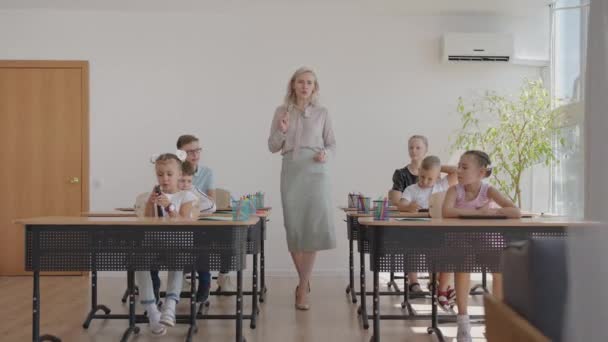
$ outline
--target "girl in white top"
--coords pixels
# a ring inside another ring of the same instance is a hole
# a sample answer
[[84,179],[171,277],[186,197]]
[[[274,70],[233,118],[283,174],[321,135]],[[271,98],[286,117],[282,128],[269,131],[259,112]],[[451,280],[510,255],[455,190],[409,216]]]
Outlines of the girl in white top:
[[[145,217],[152,217],[161,216],[191,218],[193,204],[196,200],[195,195],[188,191],[180,191],[178,185],[182,170],[182,162],[176,154],[167,153],[159,156],[155,162],[155,169],[159,188],[155,187],[148,198],[145,208]],[[183,271],[169,271],[166,293],[166,299],[161,315],[156,304],[151,276],[149,271],[137,271],[136,277],[139,288],[140,303],[144,305],[147,312],[151,332],[156,335],[163,335],[167,332],[165,326],[175,326],[175,307],[179,300],[182,286]],[[156,190],[161,190],[158,194]]]

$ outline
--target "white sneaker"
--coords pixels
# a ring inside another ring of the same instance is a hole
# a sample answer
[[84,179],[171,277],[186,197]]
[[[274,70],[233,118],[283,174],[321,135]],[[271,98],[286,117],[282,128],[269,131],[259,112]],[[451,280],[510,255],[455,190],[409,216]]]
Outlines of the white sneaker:
[[457,342],[472,342],[471,329],[469,316],[467,315],[458,315],[457,318],[457,336],[456,338]]
[[236,291],[236,289],[233,283],[232,282],[230,275],[228,273],[224,274],[220,273],[219,272],[217,282],[218,286],[218,290],[221,292],[229,292]]
[[149,327],[152,334],[156,336],[161,336],[166,334],[166,327],[160,323],[161,315],[160,311],[156,308],[156,304],[152,307],[148,307],[147,310],[146,309],[149,322]]
[[175,309],[169,307],[165,307],[167,308],[164,308],[162,313],[160,317],[160,324],[170,327],[174,327],[176,323]]
[[171,327],[175,326],[176,322],[175,309],[177,304],[175,300],[171,299],[167,299],[164,304],[163,307],[162,313],[160,316],[160,323],[166,326]]

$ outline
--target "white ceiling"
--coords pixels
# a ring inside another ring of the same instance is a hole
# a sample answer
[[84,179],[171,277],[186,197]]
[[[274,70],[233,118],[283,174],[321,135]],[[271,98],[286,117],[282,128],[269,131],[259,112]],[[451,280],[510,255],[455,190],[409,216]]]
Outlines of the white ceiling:
[[528,15],[545,9],[549,0],[0,0],[0,9],[46,9],[69,10],[98,10],[143,12],[156,11],[186,12],[193,11],[255,11],[262,10],[266,11],[274,7],[279,7],[283,9],[291,7],[298,8],[303,5],[309,7],[315,7],[332,11],[357,11],[411,15],[468,14]]

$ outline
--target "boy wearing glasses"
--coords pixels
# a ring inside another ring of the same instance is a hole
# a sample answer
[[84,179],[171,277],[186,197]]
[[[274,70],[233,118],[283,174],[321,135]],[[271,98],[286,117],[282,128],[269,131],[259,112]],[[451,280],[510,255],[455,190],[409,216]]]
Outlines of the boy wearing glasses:
[[214,175],[211,169],[203,165],[199,165],[202,148],[200,147],[198,138],[192,135],[181,135],[177,141],[177,149],[185,151],[187,154],[186,160],[192,164],[195,168],[195,173],[193,177],[193,186],[200,191],[206,194],[213,199],[215,199],[215,182]]

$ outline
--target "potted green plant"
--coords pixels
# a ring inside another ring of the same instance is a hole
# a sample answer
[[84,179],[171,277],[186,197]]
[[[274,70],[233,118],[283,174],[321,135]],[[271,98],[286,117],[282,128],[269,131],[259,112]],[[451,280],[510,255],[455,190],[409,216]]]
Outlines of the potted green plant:
[[562,115],[562,110],[554,108],[549,93],[540,80],[529,81],[525,80],[517,96],[504,96],[492,91],[468,103],[459,97],[457,109],[461,120],[461,126],[454,139],[453,150],[462,150],[479,149],[488,153],[493,163],[493,172],[489,181],[521,208],[522,204],[521,187],[522,175],[524,171],[538,164],[549,165],[556,161],[555,149],[557,144],[564,146],[564,139],[560,136],[559,125]]

